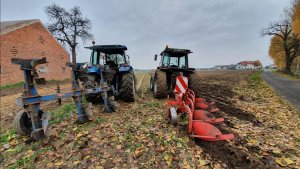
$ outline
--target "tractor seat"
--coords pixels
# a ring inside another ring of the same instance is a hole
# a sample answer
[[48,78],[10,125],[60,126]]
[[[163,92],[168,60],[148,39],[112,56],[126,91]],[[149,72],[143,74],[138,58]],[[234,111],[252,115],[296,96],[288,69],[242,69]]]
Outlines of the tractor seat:
[[17,64],[21,65],[21,69],[31,69],[40,64],[43,64],[48,63],[46,60],[45,56],[44,58],[40,59],[29,59],[13,58],[11,59],[11,63],[16,64]]

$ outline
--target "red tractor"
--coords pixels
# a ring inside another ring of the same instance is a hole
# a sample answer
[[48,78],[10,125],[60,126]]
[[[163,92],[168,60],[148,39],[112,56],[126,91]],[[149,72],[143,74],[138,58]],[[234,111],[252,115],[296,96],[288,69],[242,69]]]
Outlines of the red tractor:
[[[195,73],[195,68],[190,68],[188,62],[188,54],[192,53],[190,50],[186,49],[169,48],[167,45],[166,47],[161,53],[161,59],[160,63],[155,72],[151,77],[150,84],[150,88],[156,98],[165,98],[169,95],[173,95],[174,87],[175,89],[176,78],[179,74],[183,76],[188,77],[188,87],[195,92],[196,96],[199,96],[200,92],[200,80],[196,72]],[[156,54],[154,60],[157,61],[157,56]]]

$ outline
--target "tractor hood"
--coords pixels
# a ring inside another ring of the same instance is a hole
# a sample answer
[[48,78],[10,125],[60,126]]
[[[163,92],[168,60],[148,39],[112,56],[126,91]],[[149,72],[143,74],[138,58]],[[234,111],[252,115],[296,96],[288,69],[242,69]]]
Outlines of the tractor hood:
[[99,67],[95,66],[88,66],[86,72],[88,74],[99,74],[100,76],[100,72],[103,70]]
[[127,65],[121,65],[119,68],[119,72],[128,72],[133,69],[131,66]]

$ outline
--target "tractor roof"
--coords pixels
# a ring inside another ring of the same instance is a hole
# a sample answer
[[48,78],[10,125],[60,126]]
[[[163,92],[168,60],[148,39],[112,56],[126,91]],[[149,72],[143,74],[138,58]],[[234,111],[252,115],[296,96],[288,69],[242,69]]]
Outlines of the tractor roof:
[[124,45],[93,45],[95,46],[86,47],[84,47],[92,50],[103,51],[107,51],[122,50],[127,50],[127,47]]
[[185,49],[171,48],[166,47],[164,51],[161,52],[161,56],[163,52],[171,53],[186,54],[192,53],[189,49]]

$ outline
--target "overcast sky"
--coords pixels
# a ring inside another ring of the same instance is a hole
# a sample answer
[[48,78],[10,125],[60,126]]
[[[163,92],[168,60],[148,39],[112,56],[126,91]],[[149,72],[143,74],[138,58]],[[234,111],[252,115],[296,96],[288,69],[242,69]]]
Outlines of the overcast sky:
[[[281,14],[284,8],[290,4],[290,0],[195,0],[191,1],[181,0],[86,0],[59,0],[55,1],[43,0],[1,0],[1,21],[14,20],[35,19],[39,19],[45,24],[50,22],[44,12],[45,6],[52,4],[54,2],[62,7],[69,9],[74,6],[80,6],[83,12],[92,22],[92,31],[96,44],[123,44],[127,46],[133,68],[155,68],[159,63],[154,61],[154,55],[160,53],[168,43],[169,47],[191,49],[194,53],[190,55],[190,63],[191,67],[204,68],[212,67],[215,65],[219,65],[236,63],[243,60],[261,60],[265,66],[272,63],[268,56],[269,37],[260,38],[260,29],[267,26],[270,22],[279,20]],[[91,42],[80,43],[78,50],[78,62],[89,61],[90,51],[81,47],[91,45]]]

